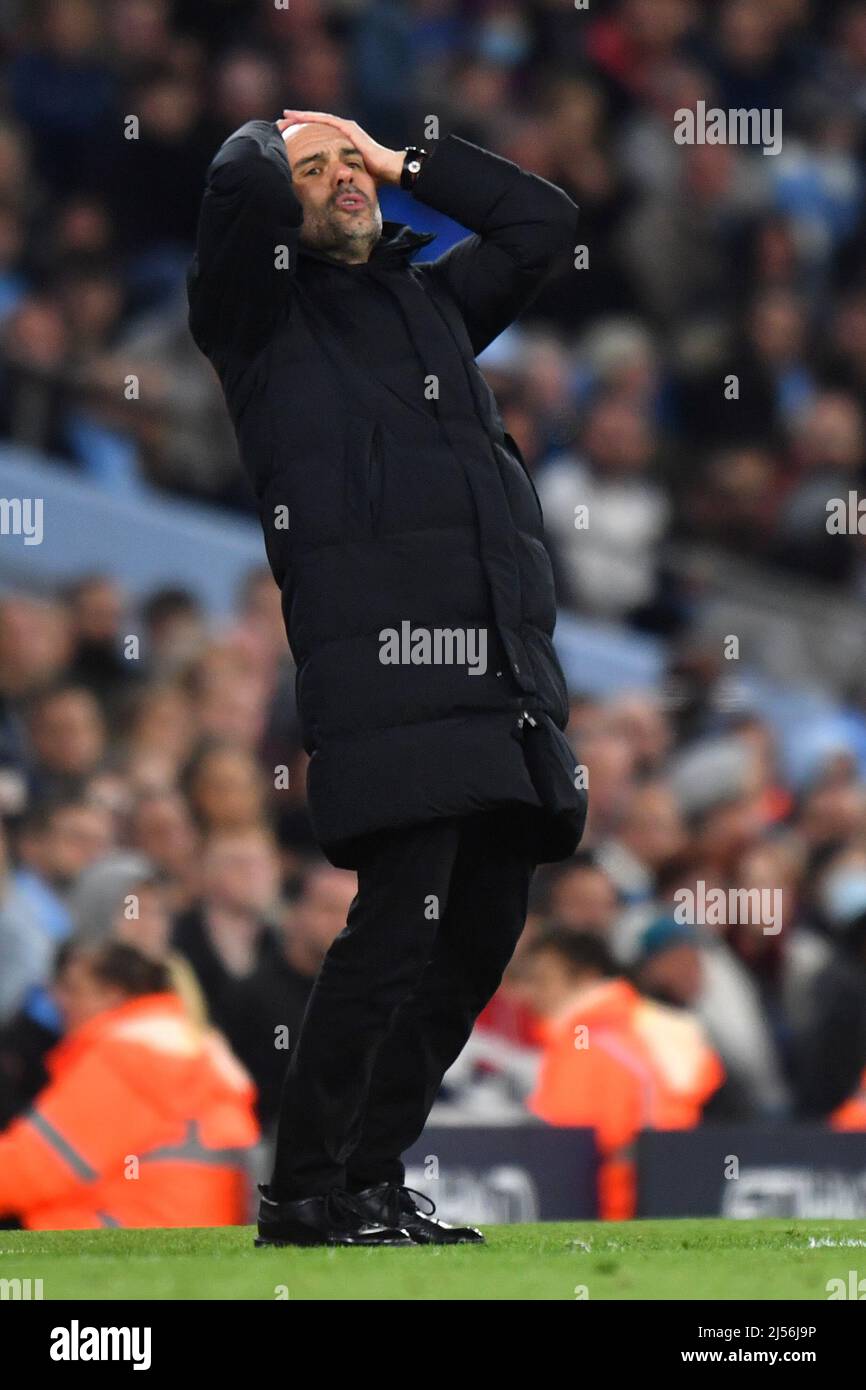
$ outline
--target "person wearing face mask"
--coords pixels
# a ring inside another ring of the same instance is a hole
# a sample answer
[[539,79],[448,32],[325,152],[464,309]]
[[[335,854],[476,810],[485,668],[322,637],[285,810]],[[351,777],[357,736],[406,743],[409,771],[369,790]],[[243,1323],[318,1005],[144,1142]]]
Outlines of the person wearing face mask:
[[817,918],[827,933],[834,937],[843,936],[847,929],[866,908],[866,853],[858,849],[843,848],[841,852],[832,854],[819,881],[816,897]]

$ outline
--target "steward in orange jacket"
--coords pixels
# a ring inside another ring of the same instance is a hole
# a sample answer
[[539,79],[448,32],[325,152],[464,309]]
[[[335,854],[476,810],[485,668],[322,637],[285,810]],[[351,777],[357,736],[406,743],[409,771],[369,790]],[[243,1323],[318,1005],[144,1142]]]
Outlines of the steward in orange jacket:
[[866,1069],[861,1076],[858,1090],[831,1113],[829,1117],[830,1128],[840,1131],[866,1131]]
[[0,1214],[16,1216],[24,1227],[35,1229],[208,1226],[242,1223],[247,1217],[246,1156],[258,1137],[252,1082],[218,1034],[195,1028],[178,997],[166,990],[165,969],[129,946],[111,942],[98,947],[71,949],[60,970],[57,993],[71,1030],[46,1059],[51,1080],[32,1106],[0,1136]]
[[588,934],[556,931],[547,932],[532,948],[529,988],[536,996],[543,1019],[538,1029],[543,1052],[537,1085],[527,1104],[536,1115],[554,1125],[594,1128],[602,1163],[599,1176],[599,1210],[604,1219],[627,1219],[635,1214],[637,1181],[632,1147],[639,1132],[646,1129],[688,1129],[699,1124],[703,1106],[724,1079],[723,1068],[695,1019],[688,1013],[645,998],[626,979],[610,977],[611,962],[604,943]]

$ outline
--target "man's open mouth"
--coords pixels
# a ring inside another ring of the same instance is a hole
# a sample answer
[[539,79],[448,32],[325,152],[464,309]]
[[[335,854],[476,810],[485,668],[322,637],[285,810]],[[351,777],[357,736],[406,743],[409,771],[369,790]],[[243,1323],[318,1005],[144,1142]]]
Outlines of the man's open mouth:
[[367,201],[365,197],[358,193],[350,193],[346,192],[339,195],[335,201],[336,206],[344,210],[356,210],[365,207]]

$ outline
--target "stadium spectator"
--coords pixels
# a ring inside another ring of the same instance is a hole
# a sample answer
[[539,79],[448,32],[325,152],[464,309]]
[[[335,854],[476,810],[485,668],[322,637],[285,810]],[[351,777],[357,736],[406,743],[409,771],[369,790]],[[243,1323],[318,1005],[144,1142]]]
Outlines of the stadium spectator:
[[[0,1007],[0,1023],[5,1022],[17,1009],[31,984],[43,977],[51,951],[51,938],[42,928],[36,904],[27,901],[26,892],[16,892],[12,877],[6,838],[5,833],[0,838],[0,855],[2,859],[2,898],[0,902]],[[59,900],[49,899],[56,910],[54,921],[58,933],[67,934],[71,923]],[[41,921],[47,921],[44,913]]]
[[578,932],[591,932],[605,939],[610,936],[619,906],[617,890],[610,876],[589,852],[579,850],[577,854],[556,869],[548,869],[542,877],[547,879],[546,915],[566,929]]
[[71,892],[82,871],[109,852],[111,844],[109,816],[99,808],[74,799],[34,803],[20,825],[18,836],[19,864],[9,877],[4,906],[4,991],[7,1015],[23,1002],[29,990],[46,981],[55,949],[72,933]]
[[206,618],[196,597],[185,589],[166,588],[151,595],[143,606],[142,615],[146,636],[148,669],[151,679],[172,680],[203,648],[206,641]]
[[263,825],[249,824],[236,828],[217,828],[205,839],[202,860],[202,890],[200,902],[178,918],[173,933],[173,946],[191,964],[205,997],[210,1017],[256,1081],[260,1119],[266,1124],[276,1113],[291,1035],[276,1030],[290,1028],[288,991],[282,979],[284,958],[272,927],[279,916],[279,860],[274,839]]
[[686,834],[678,804],[670,788],[662,782],[647,781],[636,788],[627,805],[616,833],[599,847],[596,858],[616,887],[620,901],[630,904],[646,900],[654,893],[657,870],[685,848]]
[[357,888],[356,875],[347,871],[337,869],[324,861],[310,864],[303,873],[297,895],[287,907],[279,926],[277,937],[281,952],[277,965],[277,973],[280,983],[280,1003],[274,1024],[283,1024],[288,1031],[289,1047],[297,1039],[310,990],[327,949],[345,925],[347,913]]
[[116,583],[102,575],[84,576],[68,588],[67,597],[71,612],[74,652],[68,676],[71,682],[90,690],[112,712],[120,699],[139,678],[139,652],[135,649],[125,653],[123,645],[125,634],[122,627],[125,605],[124,595]]
[[228,741],[205,749],[195,757],[186,774],[186,784],[193,813],[205,831],[224,830],[242,830],[261,823],[264,818],[266,795],[263,773],[254,756]]
[[130,844],[144,855],[161,875],[167,900],[172,911],[177,914],[190,907],[199,889],[199,838],[187,802],[176,790],[166,789],[142,793],[131,809],[129,829]]
[[703,977],[700,940],[693,928],[662,918],[650,925],[641,937],[634,969],[634,981],[644,994],[670,1006],[683,1009],[695,1009],[703,991]]
[[656,592],[655,552],[667,522],[667,504],[649,472],[655,445],[651,422],[634,406],[613,396],[600,400],[591,410],[584,435],[582,456],[553,459],[540,476],[538,485],[550,543],[559,550],[561,566],[570,586],[561,597],[568,605],[596,615],[625,619],[652,602]]
[[183,1004],[187,1016],[198,1028],[206,1028],[208,1021],[206,1001],[196,976],[185,957],[172,948],[173,922],[166,888],[159,875],[150,869],[126,883],[123,897],[117,899],[110,931],[111,939],[128,944],[144,956],[165,965],[171,988]]
[[28,729],[33,752],[33,781],[36,792],[43,797],[74,793],[82,788],[84,781],[102,766],[107,750],[108,734],[104,712],[97,697],[82,685],[64,683],[35,697],[29,706]]

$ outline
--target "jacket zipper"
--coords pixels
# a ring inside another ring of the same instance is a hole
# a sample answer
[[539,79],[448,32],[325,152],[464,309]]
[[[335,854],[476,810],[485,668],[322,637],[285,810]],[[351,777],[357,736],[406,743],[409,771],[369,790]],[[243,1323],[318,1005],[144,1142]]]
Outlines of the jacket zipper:
[[529,712],[524,710],[521,715],[518,721],[518,727],[522,729],[525,721],[533,727],[537,727],[537,722],[533,716]]
[[375,530],[378,523],[381,507],[382,470],[381,429],[380,423],[376,421],[373,426],[368,453],[367,468],[368,501],[371,524]]

